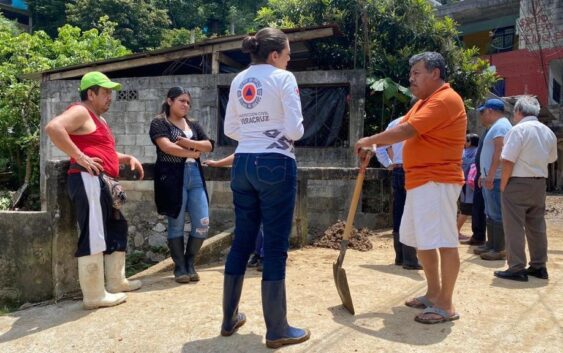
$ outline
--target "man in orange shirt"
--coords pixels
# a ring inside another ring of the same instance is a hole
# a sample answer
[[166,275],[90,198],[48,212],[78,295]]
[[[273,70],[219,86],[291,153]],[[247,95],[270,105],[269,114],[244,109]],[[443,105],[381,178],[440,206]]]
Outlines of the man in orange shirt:
[[407,195],[400,231],[400,241],[406,245],[416,247],[419,259],[422,263],[427,280],[427,291],[425,295],[406,302],[408,307],[425,308],[422,312],[415,316],[416,321],[429,324],[451,321],[459,318],[452,301],[454,288],[459,270],[458,236],[456,223],[457,199],[464,181],[461,160],[465,139],[467,120],[463,100],[445,81],[445,61],[439,53],[427,52],[412,56],[409,62],[411,67],[409,80],[411,92],[420,99],[410,110],[398,126],[384,132],[360,139],[355,146],[355,152],[362,158],[366,157],[363,150],[374,145],[389,145],[405,140],[403,152],[403,166],[405,170]]

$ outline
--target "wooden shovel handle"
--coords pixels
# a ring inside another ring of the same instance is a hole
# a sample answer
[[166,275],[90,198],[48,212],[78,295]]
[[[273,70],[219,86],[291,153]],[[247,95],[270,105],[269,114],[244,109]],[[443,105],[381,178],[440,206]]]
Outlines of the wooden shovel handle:
[[351,202],[347,218],[343,235],[343,240],[345,241],[349,239],[353,226],[355,216],[360,195],[361,195],[362,188],[365,175],[365,172],[370,160],[371,151],[368,151],[366,156],[361,165],[355,185],[354,191]]

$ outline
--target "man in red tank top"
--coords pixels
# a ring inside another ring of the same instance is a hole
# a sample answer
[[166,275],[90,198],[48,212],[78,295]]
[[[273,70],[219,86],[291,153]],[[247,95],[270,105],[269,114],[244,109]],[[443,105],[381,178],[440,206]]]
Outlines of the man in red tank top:
[[[55,146],[70,156],[71,165],[68,172],[68,192],[75,209],[80,231],[76,254],[78,258],[79,280],[83,296],[84,308],[89,309],[112,306],[125,302],[127,297],[123,292],[141,288],[141,281],[128,281],[125,277],[125,254],[127,243],[127,223],[120,211],[114,208],[111,192],[102,175],[118,178],[120,164],[128,164],[132,170],[136,170],[142,180],[144,172],[141,164],[135,157],[117,152],[115,148],[115,141],[110,128],[101,114],[107,112],[112,101],[112,90],[121,90],[121,85],[112,81],[105,75],[99,72],[90,72],[83,76],[80,85],[81,102],[71,105],[60,115],[54,118],[46,125],[45,130]],[[104,267],[107,284],[107,292],[104,283]]]

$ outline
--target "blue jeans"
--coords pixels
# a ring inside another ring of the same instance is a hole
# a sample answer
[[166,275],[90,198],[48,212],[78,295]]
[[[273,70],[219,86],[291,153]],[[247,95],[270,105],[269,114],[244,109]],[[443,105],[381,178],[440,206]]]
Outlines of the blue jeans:
[[208,203],[205,191],[203,185],[202,177],[196,163],[185,163],[184,172],[182,194],[182,206],[177,218],[168,217],[168,239],[178,238],[184,236],[184,227],[186,210],[189,213],[191,222],[191,229],[190,236],[196,238],[205,239],[208,233],[209,223]]
[[500,183],[500,179],[494,179],[493,189],[489,190],[483,187],[482,190],[483,196],[485,203],[485,213],[487,218],[497,223],[502,223],[501,200]]
[[235,236],[225,266],[225,274],[232,275],[244,275],[249,255],[255,250],[256,238],[262,222],[263,230],[263,266],[262,279],[266,281],[275,281],[284,279],[287,255],[297,188],[297,166],[294,159],[277,153],[261,153],[259,154],[236,154],[231,173],[231,188],[233,192],[233,200],[235,208]]

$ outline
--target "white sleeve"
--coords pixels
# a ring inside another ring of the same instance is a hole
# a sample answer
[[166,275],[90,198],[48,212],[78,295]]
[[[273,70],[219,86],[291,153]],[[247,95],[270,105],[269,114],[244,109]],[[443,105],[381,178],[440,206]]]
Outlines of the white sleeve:
[[298,140],[304,135],[303,118],[301,104],[297,82],[293,74],[287,71],[287,75],[283,75],[282,82],[282,92],[281,96],[282,102],[282,106],[284,117],[284,131],[287,137],[294,141]]
[[377,147],[375,150],[375,154],[377,159],[385,168],[390,167],[388,166],[392,164],[392,162],[387,152],[387,148],[389,148],[389,146],[384,146],[382,147]]
[[551,136],[551,140],[553,141],[551,145],[551,150],[550,150],[548,162],[551,163],[557,161],[558,157],[558,152],[557,154],[558,149],[557,138],[555,134],[550,130],[549,131],[549,132]]
[[225,114],[224,127],[224,131],[225,135],[235,140],[240,141],[240,135],[241,125],[236,110],[236,104],[237,100],[236,93],[236,86],[233,82],[230,89],[229,96]]
[[519,156],[521,152],[522,146],[522,136],[517,129],[510,129],[504,137],[504,143],[501,154],[501,159],[507,160],[511,162],[515,163]]

